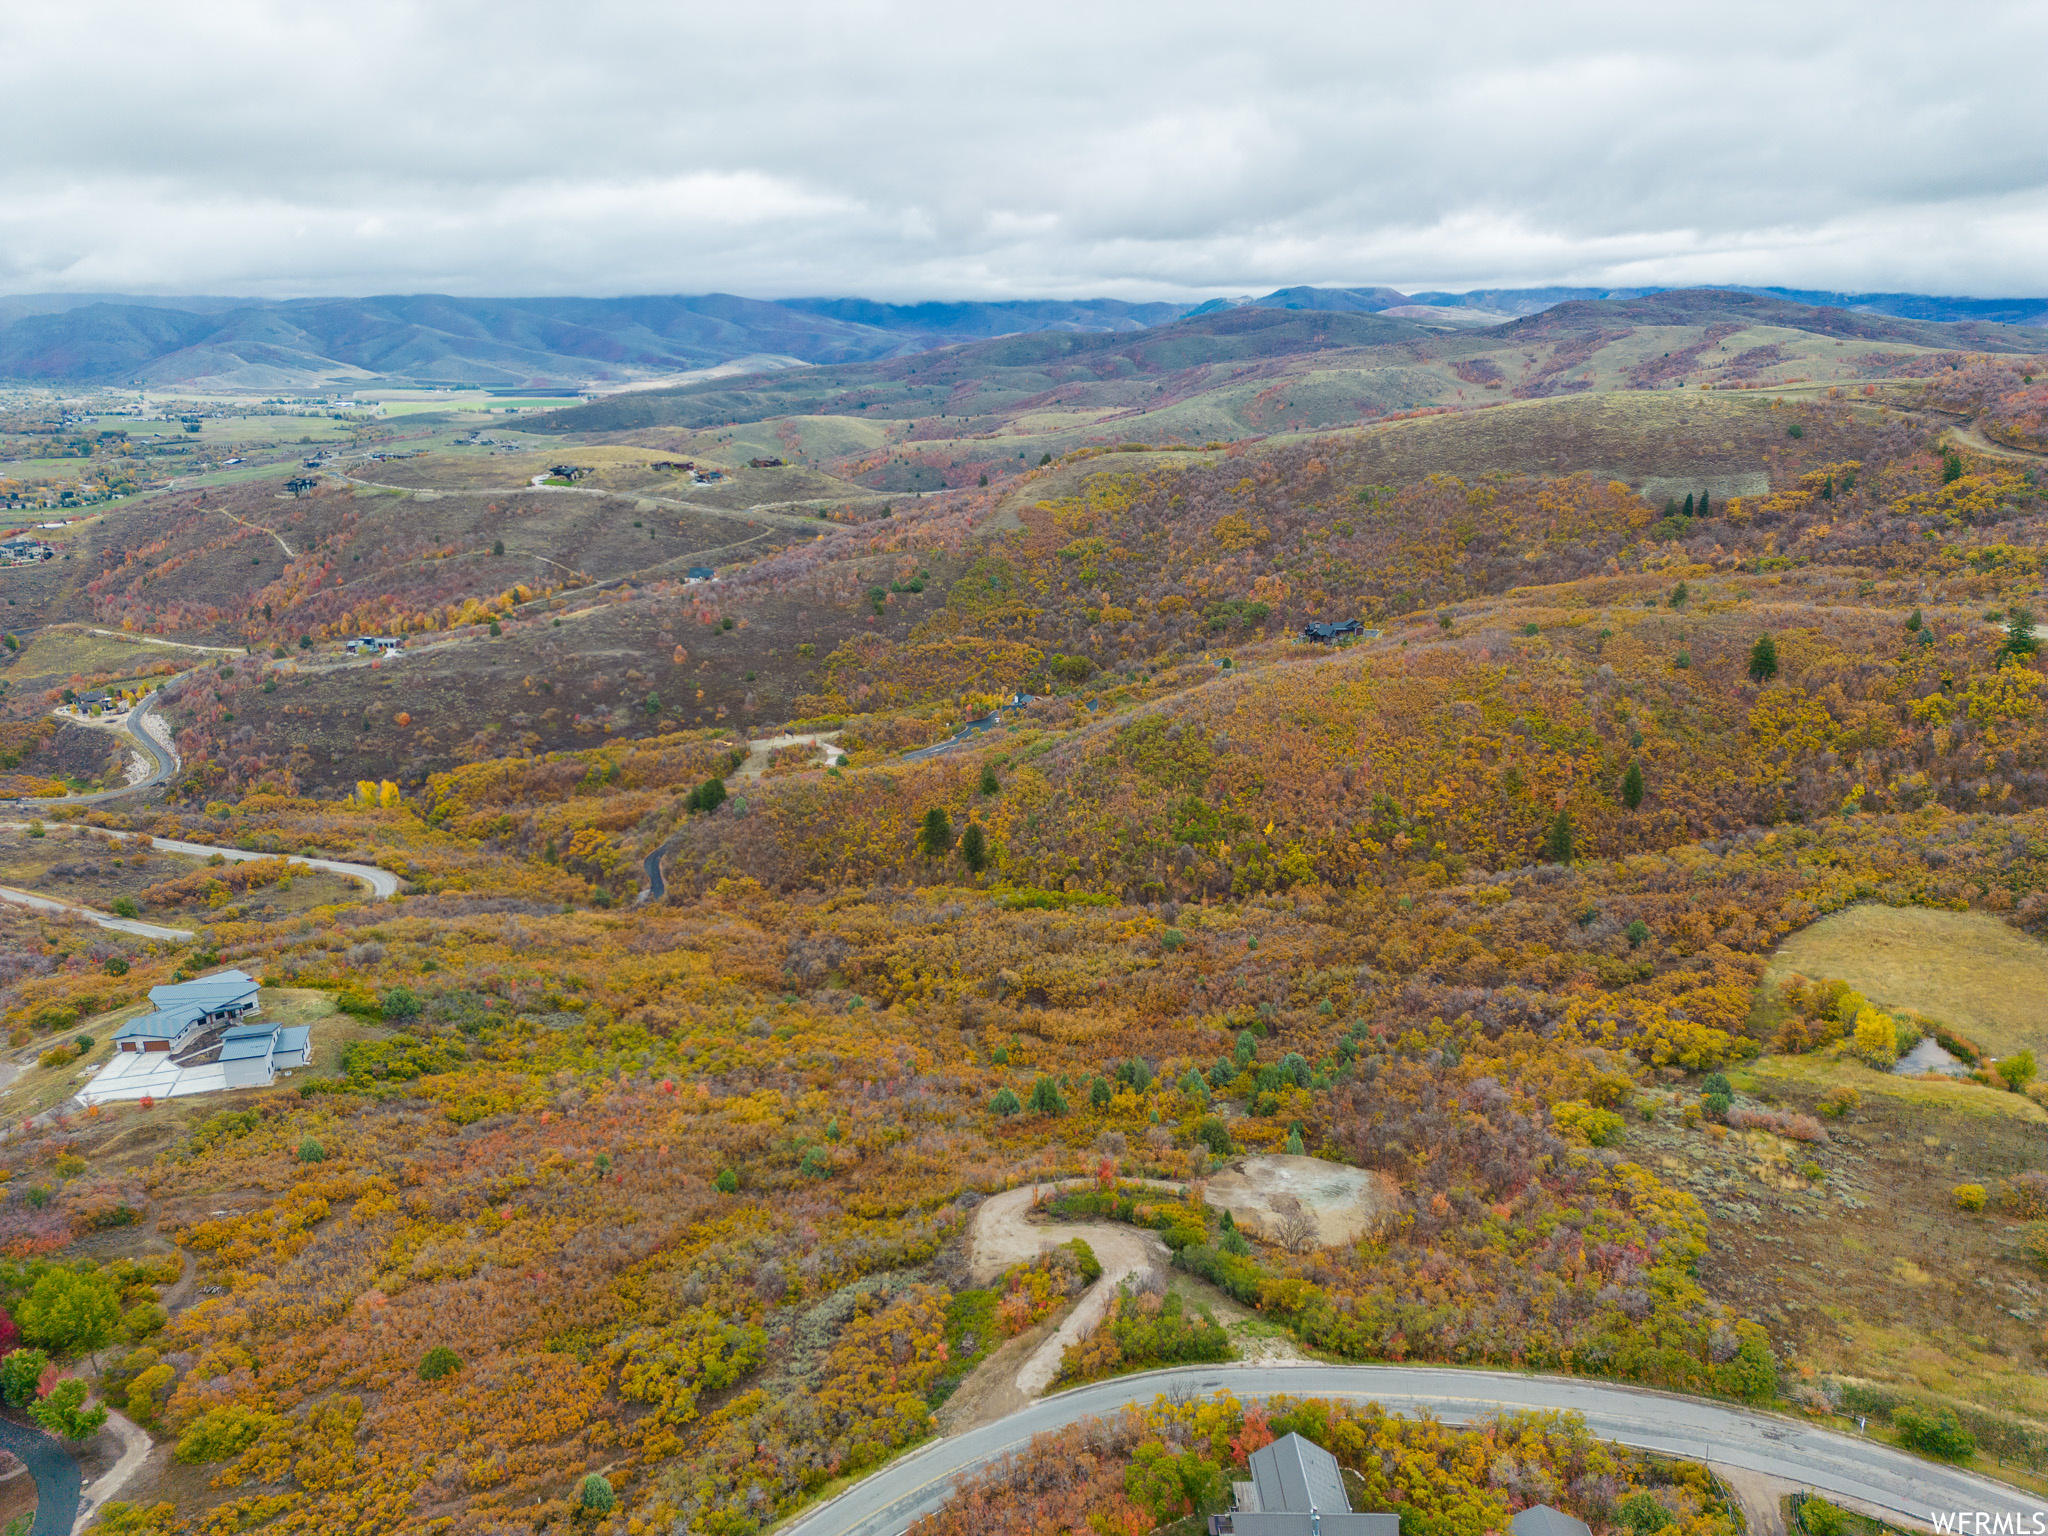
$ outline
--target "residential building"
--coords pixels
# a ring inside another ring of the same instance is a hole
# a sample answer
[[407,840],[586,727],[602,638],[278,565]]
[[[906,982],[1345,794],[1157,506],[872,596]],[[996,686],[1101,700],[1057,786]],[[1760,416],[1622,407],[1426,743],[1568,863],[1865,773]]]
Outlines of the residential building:
[[1333,1454],[1292,1432],[1249,1456],[1250,1480],[1233,1483],[1234,1509],[1208,1518],[1210,1536],[1400,1536],[1400,1517],[1392,1513],[1355,1513],[1350,1510],[1339,1465]]
[[269,1085],[277,1071],[305,1065],[309,1057],[310,1027],[254,1024],[233,1026],[223,1035],[218,1060],[222,1068],[225,1086],[230,1089]]
[[227,970],[186,982],[152,987],[148,996],[154,1011],[123,1023],[114,1033],[115,1050],[137,1052],[176,1052],[185,1048],[202,1030],[216,1025],[238,1021],[257,1008],[258,983],[241,970]]
[[1589,1525],[1546,1504],[1538,1504],[1519,1512],[1510,1520],[1510,1529],[1514,1536],[1590,1536]]

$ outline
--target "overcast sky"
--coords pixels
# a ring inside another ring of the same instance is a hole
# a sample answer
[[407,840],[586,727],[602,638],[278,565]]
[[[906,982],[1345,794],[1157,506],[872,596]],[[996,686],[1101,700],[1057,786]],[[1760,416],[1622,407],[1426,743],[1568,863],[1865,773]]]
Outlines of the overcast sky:
[[1988,295],[2048,293],[2048,5],[1923,3],[1515,4],[893,4],[883,0],[705,5],[609,0],[143,4],[67,0],[0,11],[0,292],[608,294],[725,291],[761,296],[1189,298],[1303,283],[1417,288],[1718,282]]

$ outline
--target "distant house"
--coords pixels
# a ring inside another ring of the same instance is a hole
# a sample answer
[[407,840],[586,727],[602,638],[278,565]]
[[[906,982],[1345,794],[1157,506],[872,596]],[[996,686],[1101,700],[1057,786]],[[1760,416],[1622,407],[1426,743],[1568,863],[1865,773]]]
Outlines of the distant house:
[[652,462],[649,467],[656,470],[683,471],[695,471],[694,461],[682,461],[666,460]]
[[572,482],[585,476],[592,472],[589,467],[566,464],[551,466],[547,473],[550,476]]
[[242,1019],[257,1008],[258,983],[241,970],[226,970],[183,983],[155,986],[148,995],[154,1011],[122,1024],[113,1035],[116,1051],[145,1052],[175,1052],[182,1049],[205,1028]]
[[784,467],[785,461],[778,457],[758,457],[749,460],[749,467],[759,469],[773,467]]
[[1341,639],[1363,637],[1366,633],[1360,621],[1354,619],[1332,624],[1311,621],[1302,628],[1301,635],[1304,640],[1315,643],[1333,643]]
[[53,559],[56,552],[52,546],[40,540],[13,538],[0,542],[0,561],[9,564],[22,564]]
[[701,567],[689,567],[685,574],[687,581],[694,582],[708,581],[715,578],[715,568]]
[[1546,1504],[1537,1504],[1516,1514],[1509,1523],[1513,1536],[1590,1536],[1590,1530],[1587,1524]]
[[356,636],[345,641],[345,649],[350,654],[380,654],[396,652],[403,649],[403,638],[379,636]]
[[1399,1536],[1401,1518],[1396,1514],[1353,1513],[1350,1509],[1339,1466],[1333,1454],[1292,1432],[1249,1456],[1250,1481],[1233,1483],[1234,1509],[1208,1518],[1209,1536]]

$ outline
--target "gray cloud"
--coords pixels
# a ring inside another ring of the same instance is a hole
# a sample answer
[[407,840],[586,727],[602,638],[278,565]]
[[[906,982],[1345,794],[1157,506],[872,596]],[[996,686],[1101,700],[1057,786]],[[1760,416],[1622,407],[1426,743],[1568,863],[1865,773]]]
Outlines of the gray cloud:
[[882,298],[1053,296],[1181,297],[1309,283],[1447,287],[1503,284],[1740,282],[2001,295],[2048,290],[2048,113],[2038,75],[2048,7],[1982,4],[1959,13],[1898,3],[1645,5],[1073,4],[1007,8],[887,3],[365,3],[323,8],[222,0],[191,8],[75,0],[0,15],[10,145],[0,172],[0,289],[308,294],[423,291],[510,294],[737,291],[762,296],[856,293]]

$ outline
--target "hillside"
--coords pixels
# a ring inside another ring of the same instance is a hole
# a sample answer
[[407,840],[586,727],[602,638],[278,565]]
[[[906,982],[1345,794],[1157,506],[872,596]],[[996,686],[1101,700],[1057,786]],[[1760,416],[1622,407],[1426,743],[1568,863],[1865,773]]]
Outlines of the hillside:
[[[889,304],[856,298],[753,299],[722,294],[612,298],[482,298],[424,295],[279,300],[80,294],[0,297],[0,380],[258,393],[349,389],[378,384],[522,388],[618,385],[743,362],[753,368],[874,362],[1011,334],[1117,335],[1249,309],[1356,315],[1384,314],[1432,329],[1465,327],[1584,302],[1626,305],[1666,297],[1660,290],[1530,289],[1408,295],[1386,287],[1328,288],[1294,286],[1259,296],[1191,303],[1136,303],[1108,299]],[[1797,326],[1825,334],[1874,335],[1870,329],[1827,331],[1810,311],[1975,325],[1983,330],[1935,341],[1908,326],[1889,338],[1983,350],[2033,350],[2027,342],[2002,335],[2002,325],[2039,327],[2048,317],[2048,301],[1729,288],[1688,292],[1722,296],[1722,307],[1745,298],[1810,312]]]
[[[1031,1396],[1018,1374],[1126,1241],[1149,1268],[1042,1364],[1055,1388],[1138,1367],[1281,1354],[1572,1373],[1755,1405],[2024,1481],[2048,1453],[2035,1257],[2043,1214],[2048,893],[2048,475],[2034,353],[1961,347],[1958,329],[1717,293],[1570,302],[1509,325],[1446,333],[1380,311],[1240,306],[1136,332],[1043,332],[648,393],[660,422],[565,412],[543,434],[416,415],[409,440],[124,502],[71,526],[4,661],[10,789],[95,770],[48,712],[75,683],[156,686],[184,766],[166,792],[88,808],[51,801],[15,842],[21,877],[125,902],[184,942],[0,908],[0,1014],[14,1051],[0,1308],[164,1445],[103,1519],[125,1532],[760,1533],[904,1450]],[[1200,1399],[1035,1450],[928,1527],[1149,1536],[1279,1424],[1346,1438],[1366,1503],[1458,1496],[1438,1536],[1483,1536],[1538,1493],[1603,1527],[1740,1536],[1704,1469],[1614,1454],[1573,1430],[1502,1420],[1463,1430]],[[266,1087],[54,1116],[151,985],[231,965],[261,980],[265,1016],[311,1024],[313,1063]],[[1381,1213],[1362,1240],[1241,1218],[1227,1192],[1284,1169],[1337,1177]],[[389,903],[271,856],[311,854],[389,870]],[[95,1296],[104,1332],[53,1331],[35,1288]],[[174,857],[147,837],[259,856],[230,866]],[[1940,1048],[1949,1077],[1893,1073],[1901,1054]],[[374,661],[343,648],[369,630],[407,641]],[[1300,627],[1349,618],[1369,632],[1324,645]],[[1092,1507],[1043,1526],[1055,1482]]]

